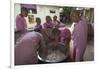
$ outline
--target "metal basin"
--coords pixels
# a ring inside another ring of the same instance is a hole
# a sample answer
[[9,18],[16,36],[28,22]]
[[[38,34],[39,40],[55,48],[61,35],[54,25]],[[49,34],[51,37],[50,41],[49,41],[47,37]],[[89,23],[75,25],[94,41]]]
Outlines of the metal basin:
[[69,55],[69,48],[68,48],[65,46],[61,44],[56,45],[58,46],[54,46],[51,44],[50,43],[47,47],[47,54],[45,54],[40,51],[38,51],[38,59],[44,62],[60,62],[66,59]]

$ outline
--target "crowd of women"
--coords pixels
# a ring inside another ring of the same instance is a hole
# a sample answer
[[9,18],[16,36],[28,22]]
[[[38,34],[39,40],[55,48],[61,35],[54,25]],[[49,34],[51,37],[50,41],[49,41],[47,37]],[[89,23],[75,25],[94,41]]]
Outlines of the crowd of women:
[[23,7],[21,9],[21,13],[17,15],[16,20],[16,25],[17,29],[20,34],[19,34],[17,39],[15,43],[15,63],[16,65],[27,64],[34,64],[38,63],[38,59],[37,54],[38,49],[41,48],[42,52],[47,53],[46,45],[47,47],[50,43],[54,46],[57,46],[58,44],[62,44],[68,48],[70,49],[70,56],[73,62],[74,61],[81,61],[83,60],[83,56],[86,48],[87,36],[87,28],[86,24],[87,22],[85,18],[79,16],[79,12],[75,11],[74,10],[71,14],[71,18],[73,22],[73,31],[70,31],[65,24],[61,23],[58,19],[57,21],[57,16],[55,15],[52,19],[50,16],[46,16],[45,19],[45,21],[42,26],[41,24],[41,20],[38,16],[36,19],[36,25],[34,29],[34,31],[29,32],[27,29],[26,19],[25,21],[24,17],[27,17],[28,13],[28,12],[27,8]]

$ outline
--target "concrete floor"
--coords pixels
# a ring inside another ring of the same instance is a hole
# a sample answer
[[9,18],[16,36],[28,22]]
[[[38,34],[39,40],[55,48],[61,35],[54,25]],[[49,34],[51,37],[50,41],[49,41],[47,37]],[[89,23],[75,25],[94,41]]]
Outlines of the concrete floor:
[[93,61],[94,59],[94,40],[92,38],[88,43],[84,56],[84,61]]

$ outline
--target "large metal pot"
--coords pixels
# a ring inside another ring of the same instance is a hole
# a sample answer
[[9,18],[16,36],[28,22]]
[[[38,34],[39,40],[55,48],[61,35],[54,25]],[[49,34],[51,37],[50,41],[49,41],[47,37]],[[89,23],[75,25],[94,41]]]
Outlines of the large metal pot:
[[40,51],[38,51],[38,58],[40,61],[47,62],[60,62],[66,59],[69,55],[69,48],[61,44],[56,45],[58,46],[54,46],[51,44],[50,43],[47,47],[47,52],[48,50],[47,54],[45,54]]

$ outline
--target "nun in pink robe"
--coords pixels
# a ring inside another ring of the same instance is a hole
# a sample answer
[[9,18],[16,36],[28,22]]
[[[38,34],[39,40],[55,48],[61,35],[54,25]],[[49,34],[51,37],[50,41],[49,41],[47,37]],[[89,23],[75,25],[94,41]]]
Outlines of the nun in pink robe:
[[71,33],[69,29],[65,27],[61,28],[59,28],[60,32],[60,42],[65,45],[69,45],[69,43],[71,39]]
[[16,36],[17,39],[16,40],[22,35],[20,34],[23,34],[27,32],[27,26],[26,21],[24,17],[27,17],[28,13],[28,12],[27,8],[23,7],[21,9],[21,13],[16,16],[16,28],[18,32],[19,32]]
[[[83,60],[83,55],[84,57],[85,50],[87,46],[87,34],[88,30],[87,21],[85,18],[79,18],[79,21],[78,19],[77,24],[75,21],[73,26],[74,28],[72,32],[72,46],[74,46],[70,48],[73,48],[71,52],[72,57],[73,61],[79,61]],[[72,16],[73,16],[73,19],[77,20],[77,14],[79,13],[75,12],[74,13]],[[74,19],[74,17],[75,17],[75,18]]]
[[51,33],[53,29],[53,27],[52,20],[50,16],[46,16],[46,21],[43,25],[43,27],[44,33],[43,33],[46,44],[48,44],[48,42],[50,42]]
[[24,34],[24,35],[20,37],[15,46],[15,65],[21,65],[30,64],[34,64],[38,63],[37,51],[41,48],[42,52],[44,52],[45,55],[45,50],[46,52],[45,48],[46,50],[45,45],[43,38],[43,37],[40,33],[33,31],[34,32],[29,32]]

